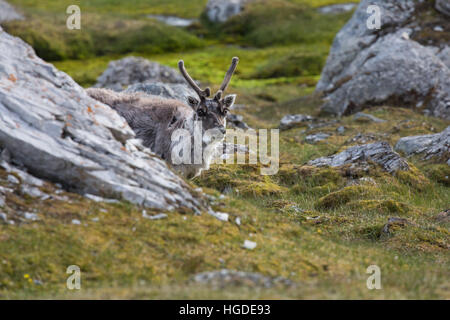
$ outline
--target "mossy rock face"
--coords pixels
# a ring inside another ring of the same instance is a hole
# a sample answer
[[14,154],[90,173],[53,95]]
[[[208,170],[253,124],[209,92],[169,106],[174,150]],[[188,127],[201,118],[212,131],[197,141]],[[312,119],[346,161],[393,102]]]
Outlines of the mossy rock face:
[[336,208],[340,206],[344,205],[353,200],[360,198],[374,197],[380,194],[381,190],[375,187],[371,186],[349,186],[337,191],[329,194],[319,199],[316,203],[316,208],[321,209],[329,209]]

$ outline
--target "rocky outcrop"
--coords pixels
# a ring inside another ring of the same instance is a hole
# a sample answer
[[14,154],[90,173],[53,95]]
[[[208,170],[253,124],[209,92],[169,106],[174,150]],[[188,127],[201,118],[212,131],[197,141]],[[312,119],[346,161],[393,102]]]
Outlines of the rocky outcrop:
[[[322,107],[322,111],[340,116],[358,111],[369,106],[390,103],[394,105],[415,108],[425,111],[434,116],[450,119],[450,70],[431,50],[410,39],[411,30],[408,26],[414,19],[417,2],[410,0],[362,0],[352,18],[337,35],[333,43],[331,51],[316,90],[325,96],[325,102]],[[369,29],[366,24],[369,17],[367,10],[369,5],[377,5],[381,10],[381,30]]]
[[200,211],[202,207],[202,202],[185,182],[170,170],[165,163],[134,139],[134,134],[123,118],[109,107],[90,98],[80,86],[64,73],[37,57],[32,48],[21,40],[6,33],[0,27],[0,149],[7,150],[11,162],[18,164],[26,168],[29,173],[37,177],[62,184],[68,189],[84,194],[92,194],[108,198],[119,198],[141,205],[166,210],[174,209]]
[[122,59],[110,62],[108,67],[98,79],[94,87],[103,88],[108,88],[117,91],[121,91],[130,85],[147,82],[180,83],[185,83],[184,79],[177,70],[171,68],[139,57],[127,57]]
[[447,0],[436,0],[435,6],[436,10],[437,10],[445,15],[450,17],[450,2]]
[[236,128],[245,130],[249,129],[249,126],[245,123],[242,115],[238,115],[229,113],[227,115],[226,121],[227,119],[227,125],[231,126],[232,128]]
[[3,0],[0,0],[0,23],[17,20],[23,20],[24,16],[20,13],[13,7],[10,4]]
[[406,137],[401,138],[397,143],[395,147],[396,150],[404,153],[407,155],[419,154],[423,155],[423,159],[427,160],[433,158],[441,159],[445,161],[445,162],[450,161],[450,126],[440,133],[435,134],[414,136]]
[[212,22],[216,22],[221,23],[226,22],[230,18],[242,12],[244,6],[251,0],[209,0],[206,7],[205,13],[208,19]]
[[129,93],[138,92],[142,92],[151,95],[158,96],[163,98],[180,100],[185,103],[188,96],[192,96],[196,97],[197,95],[192,88],[185,84],[180,84],[158,83],[139,83],[130,86],[130,87],[124,91]]
[[408,170],[409,168],[408,163],[394,151],[388,143],[383,141],[370,144],[353,146],[340,153],[328,157],[324,157],[313,160],[308,163],[309,165],[318,166],[326,166],[337,167],[349,164],[357,164],[366,163],[370,161],[374,162],[381,166],[387,172],[392,173],[401,170]]

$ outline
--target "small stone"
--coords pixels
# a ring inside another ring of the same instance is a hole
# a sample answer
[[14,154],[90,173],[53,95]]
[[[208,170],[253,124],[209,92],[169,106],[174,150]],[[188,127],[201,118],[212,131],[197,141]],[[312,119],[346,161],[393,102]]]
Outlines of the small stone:
[[361,112],[357,112],[353,117],[353,120],[358,121],[366,121],[370,122],[370,121],[378,123],[382,123],[387,121],[376,117],[372,115]]
[[305,122],[312,121],[315,119],[311,116],[302,114],[297,114],[293,115],[291,114],[285,116],[281,119],[280,124],[279,126],[280,130],[287,130],[300,125],[304,123]]
[[81,221],[77,219],[72,219],[71,222],[72,224],[77,225],[81,225]]
[[385,224],[382,230],[383,233],[388,234],[391,232],[392,227],[397,226],[403,227],[411,224],[408,220],[404,218],[394,217],[390,217],[388,220],[387,224]]
[[4,223],[8,223],[7,215],[5,213],[1,212],[0,213],[0,221],[3,221]]
[[444,28],[440,26],[435,26],[433,29],[434,31],[439,32],[443,32],[444,30]]
[[243,248],[250,250],[252,250],[256,248],[257,244],[258,243],[249,240],[245,240],[243,246]]
[[315,134],[306,136],[305,140],[307,143],[314,144],[314,143],[322,141],[328,138],[331,135],[324,133],[319,133]]
[[216,212],[211,209],[207,211],[209,212],[208,213],[213,216],[219,220],[226,222],[228,221],[229,215],[228,213]]
[[433,219],[435,220],[439,223],[446,223],[450,222],[450,209],[446,209],[448,210],[445,210],[436,215],[437,216]]
[[238,216],[235,220],[235,223],[240,226],[241,224],[241,220]]
[[145,218],[151,220],[158,220],[167,218],[169,216],[166,214],[162,213],[154,215],[147,215],[147,214],[144,209],[143,212],[143,216],[142,214],[143,218]]
[[12,175],[8,175],[7,178],[8,182],[12,183],[13,184],[19,184],[20,182],[16,177]]
[[39,219],[37,214],[28,212],[25,212],[24,215],[25,219],[33,221],[35,221]]
[[99,218],[97,217],[95,217],[90,220],[93,222],[98,222],[99,220]]
[[340,134],[343,134],[345,131],[345,127],[343,126],[339,126],[341,127],[338,127],[336,131]]

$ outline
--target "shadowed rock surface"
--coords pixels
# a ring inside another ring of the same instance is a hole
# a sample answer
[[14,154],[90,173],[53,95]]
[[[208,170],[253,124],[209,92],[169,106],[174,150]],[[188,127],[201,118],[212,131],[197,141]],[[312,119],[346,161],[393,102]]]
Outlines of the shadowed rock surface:
[[435,6],[438,11],[450,17],[450,2],[447,0],[436,0]]
[[142,92],[151,95],[158,96],[163,98],[180,100],[185,104],[188,96],[196,96],[196,92],[185,84],[175,84],[163,83],[157,82],[159,83],[140,83],[132,85],[127,89],[124,91],[128,93],[138,92]]
[[423,154],[423,159],[427,160],[433,158],[438,158],[442,159],[446,162],[450,162],[450,126],[440,133],[428,135],[413,136],[400,138],[395,147],[395,150],[400,151],[407,155],[418,154]]
[[139,57],[127,57],[122,59],[110,62],[107,68],[97,80],[97,82],[94,87],[107,88],[117,91],[121,91],[130,85],[138,83],[149,82],[178,83],[185,83],[184,79],[177,70],[171,68]]
[[188,185],[168,168],[165,163],[134,139],[134,134],[123,118],[110,108],[90,98],[83,89],[68,76],[36,56],[32,48],[21,40],[6,33],[0,27],[0,149],[6,149],[9,155],[10,161],[26,168],[30,174],[41,178],[60,183],[70,190],[74,190],[83,194],[89,193],[108,198],[122,198],[133,203],[164,210],[183,209],[199,212],[202,205]]
[[392,173],[401,170],[409,170],[408,162],[392,150],[391,146],[386,142],[383,141],[370,144],[353,146],[340,153],[327,157],[322,157],[311,161],[307,164],[317,166],[327,166],[336,167],[350,164],[367,163],[367,161],[372,161],[378,164],[386,171]]
[[23,20],[24,18],[22,14],[17,11],[17,10],[4,0],[0,0],[0,23],[9,21],[18,20]]
[[[405,106],[422,110],[427,109],[428,113],[435,116],[450,119],[450,69],[437,57],[433,51],[410,39],[415,16],[416,2],[409,0],[362,0],[352,18],[336,36],[316,90],[324,94],[326,100],[321,110],[338,116],[355,112],[369,106],[390,103],[400,106]],[[367,9],[368,5],[378,5],[381,9],[381,30],[372,30],[367,27]]]

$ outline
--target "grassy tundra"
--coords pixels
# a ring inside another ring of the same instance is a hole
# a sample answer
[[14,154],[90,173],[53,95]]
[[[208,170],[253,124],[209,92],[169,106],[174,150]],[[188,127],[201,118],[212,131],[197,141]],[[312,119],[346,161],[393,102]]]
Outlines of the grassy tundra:
[[[387,121],[382,123],[354,121],[351,116],[334,121],[322,116],[325,127],[307,130],[307,126],[280,132],[280,170],[276,176],[260,176],[258,165],[217,165],[189,183],[214,196],[229,191],[226,198],[215,202],[214,209],[231,214],[230,222],[224,223],[206,214],[199,216],[170,213],[167,219],[152,221],[142,218],[142,209],[124,202],[116,204],[96,203],[73,193],[63,193],[70,201],[39,201],[12,193],[7,198],[8,205],[21,211],[38,212],[42,220],[17,226],[0,224],[0,298],[236,298],[426,298],[450,298],[449,269],[449,225],[436,222],[433,217],[450,205],[449,166],[412,158],[408,160],[412,168],[409,172],[390,175],[374,165],[368,170],[316,168],[305,165],[307,161],[336,152],[356,143],[351,140],[359,132],[386,140],[392,145],[402,136],[440,132],[449,125],[448,121],[423,116],[410,110],[384,105],[365,111]],[[128,55],[137,55],[174,67],[180,58],[189,63],[190,75],[206,84],[221,83],[231,57],[240,56],[240,64],[228,90],[238,94],[237,103],[247,106],[238,111],[252,128],[276,128],[285,113],[302,113],[318,116],[319,101],[312,95],[334,36],[350,17],[352,13],[324,16],[316,11],[317,6],[349,1],[317,0],[288,0],[258,1],[241,15],[232,19],[219,28],[203,20],[186,29],[171,27],[145,17],[146,14],[164,14],[190,18],[200,17],[207,0],[142,0],[126,1],[104,0],[76,1],[82,9],[82,32],[71,32],[65,28],[65,10],[73,1],[9,0],[27,15],[27,20],[7,23],[5,29],[31,43],[40,56],[68,74],[85,87],[92,85],[110,61]],[[234,286],[218,290],[189,281],[194,274],[222,268],[258,272],[268,276],[282,276],[298,283],[296,287],[263,289],[258,287]],[[66,290],[66,267],[73,264],[80,265],[82,272],[82,291]],[[382,269],[382,290],[366,289],[367,267],[374,264]],[[393,230],[389,235],[382,233],[383,225],[393,216],[406,218],[414,224]],[[332,134],[329,138],[315,144],[304,143],[305,136],[319,131]],[[253,251],[241,247],[246,238],[258,244]],[[42,189],[51,192],[55,187],[48,182]],[[339,126],[346,127],[345,133],[336,133]],[[71,224],[72,219],[81,220],[81,225]],[[0,176],[6,180],[7,173],[0,169]],[[239,216],[241,225],[234,223]]]

